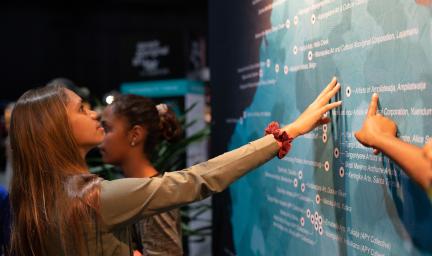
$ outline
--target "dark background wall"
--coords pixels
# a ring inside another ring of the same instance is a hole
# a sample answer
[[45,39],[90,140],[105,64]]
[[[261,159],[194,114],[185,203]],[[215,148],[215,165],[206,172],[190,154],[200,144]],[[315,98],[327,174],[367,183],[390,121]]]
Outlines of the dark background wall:
[[70,78],[80,85],[88,87],[93,95],[100,96],[113,89],[117,89],[121,82],[137,79],[129,76],[127,65],[130,60],[125,58],[125,42],[133,40],[149,40],[160,37],[164,38],[177,48],[172,73],[164,78],[183,77],[187,67],[187,43],[193,35],[207,35],[207,1],[194,0],[184,1],[152,0],[143,1],[131,0],[63,1],[53,4],[47,2],[43,3],[27,0],[23,1],[0,1],[0,85],[1,91],[0,100],[14,100],[27,90],[34,87],[43,85],[52,78],[61,76]]

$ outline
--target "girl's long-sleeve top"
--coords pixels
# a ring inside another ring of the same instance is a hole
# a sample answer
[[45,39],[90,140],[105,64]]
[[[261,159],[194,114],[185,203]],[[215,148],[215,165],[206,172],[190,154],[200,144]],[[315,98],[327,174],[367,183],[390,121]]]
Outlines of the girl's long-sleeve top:
[[[186,204],[204,199],[214,193],[223,191],[232,183],[250,171],[273,158],[279,149],[278,145],[271,134],[248,144],[202,163],[180,171],[165,173],[162,177],[144,178],[128,178],[109,181],[102,181],[100,196],[100,221],[96,224],[92,223],[86,226],[85,236],[87,243],[87,251],[89,255],[102,255],[106,256],[117,255],[132,255],[131,246],[131,230],[133,224],[148,216],[174,209]],[[63,255],[54,241],[49,250],[51,255]]]

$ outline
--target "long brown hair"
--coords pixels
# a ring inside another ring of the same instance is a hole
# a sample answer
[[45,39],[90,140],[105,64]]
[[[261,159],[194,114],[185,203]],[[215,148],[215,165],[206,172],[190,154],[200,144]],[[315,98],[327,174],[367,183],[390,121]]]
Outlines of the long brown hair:
[[46,255],[53,243],[59,243],[55,247],[61,249],[65,255],[82,255],[84,250],[83,223],[92,221],[99,207],[99,178],[88,173],[85,161],[80,154],[78,146],[73,136],[69,122],[66,108],[68,100],[64,86],[47,86],[41,88],[28,91],[21,96],[17,102],[12,113],[10,137],[11,142],[13,165],[13,173],[11,185],[12,226],[11,249],[11,255]]

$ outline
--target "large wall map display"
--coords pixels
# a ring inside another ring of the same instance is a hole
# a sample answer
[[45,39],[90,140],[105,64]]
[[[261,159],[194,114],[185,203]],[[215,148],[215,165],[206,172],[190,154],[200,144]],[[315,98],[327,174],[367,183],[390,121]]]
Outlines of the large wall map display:
[[403,140],[421,146],[432,136],[432,1],[398,0],[311,1],[279,0],[270,1],[258,0],[229,1],[210,1],[210,27],[213,106],[215,110],[213,132],[216,140],[213,152],[219,153],[225,150],[236,148],[263,135],[263,130],[270,121],[277,121],[285,125],[292,122],[312,101],[335,75],[343,87],[336,97],[344,102],[342,107],[329,113],[331,123],[295,140],[291,151],[283,160],[275,159],[241,179],[230,187],[231,213],[233,248],[224,250],[226,254],[248,255],[432,255],[432,207],[425,193],[403,173],[397,165],[383,155],[377,155],[357,142],[353,133],[360,128],[365,116],[372,93],[380,94],[380,113],[397,121],[399,135]]

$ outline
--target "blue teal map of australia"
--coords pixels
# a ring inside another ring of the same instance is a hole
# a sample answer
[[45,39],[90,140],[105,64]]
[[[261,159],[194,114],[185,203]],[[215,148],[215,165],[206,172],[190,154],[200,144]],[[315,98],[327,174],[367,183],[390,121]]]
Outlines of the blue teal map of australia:
[[[254,52],[246,44],[244,49],[236,45],[238,53],[226,57],[225,75],[237,78],[228,86],[223,87],[227,96],[225,104],[237,104],[249,98],[235,114],[227,109],[224,115],[216,116],[216,121],[232,127],[226,149],[233,149],[262,136],[264,128],[272,121],[288,124],[294,120],[313,100],[335,75],[343,87],[336,98],[343,101],[343,106],[328,113],[332,121],[295,140],[289,154],[281,160],[274,159],[241,179],[230,187],[234,247],[237,255],[432,255],[432,206],[426,194],[393,162],[381,154],[377,155],[357,142],[353,133],[361,127],[372,93],[380,94],[380,113],[397,121],[399,137],[412,144],[423,145],[432,135],[432,1],[398,0],[365,0],[343,1],[334,0],[312,1],[276,0],[272,1],[250,0],[241,4],[245,10],[237,9],[231,10],[231,21],[238,24],[233,29],[238,29],[241,42],[257,45]],[[254,60],[242,57],[247,51],[256,56]],[[235,8],[230,1],[223,1],[226,8]],[[236,33],[227,28],[227,36],[235,37]],[[248,15],[235,15],[236,11],[246,13]],[[237,59],[230,64],[230,56]]]

